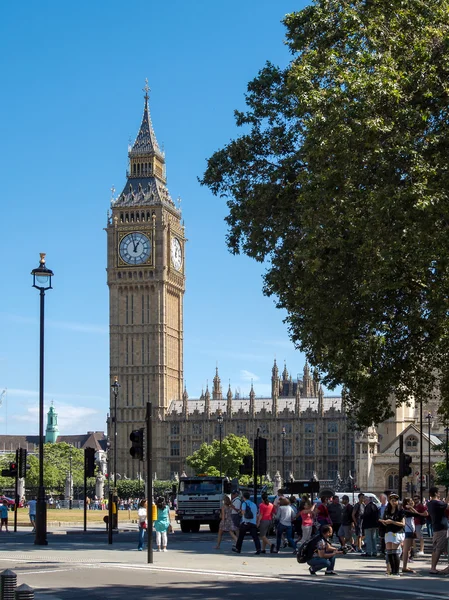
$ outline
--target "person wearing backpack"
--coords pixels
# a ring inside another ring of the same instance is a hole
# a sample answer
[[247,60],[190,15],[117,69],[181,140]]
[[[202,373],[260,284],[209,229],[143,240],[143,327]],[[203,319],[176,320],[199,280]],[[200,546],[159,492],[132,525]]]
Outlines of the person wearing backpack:
[[243,494],[243,499],[241,509],[242,518],[239,530],[238,538],[236,544],[232,548],[232,552],[240,553],[245,535],[246,533],[250,533],[255,545],[257,555],[261,555],[261,546],[256,526],[258,511],[256,504],[250,500],[250,493],[246,490]]
[[337,575],[334,569],[335,565],[336,556],[343,553],[342,551],[335,548],[329,542],[333,535],[333,530],[331,525],[321,525],[319,535],[312,539],[303,547],[306,553],[306,561],[309,566],[309,571],[311,575],[316,575],[317,571],[326,568],[325,575]]

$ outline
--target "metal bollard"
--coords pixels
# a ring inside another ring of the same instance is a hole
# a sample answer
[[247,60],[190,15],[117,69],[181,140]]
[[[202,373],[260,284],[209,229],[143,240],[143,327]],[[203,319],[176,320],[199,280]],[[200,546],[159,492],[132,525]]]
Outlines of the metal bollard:
[[17,577],[16,573],[9,569],[2,571],[0,578],[0,586],[1,590],[0,595],[1,600],[14,600],[14,594],[17,584]]
[[25,584],[23,584],[16,588],[15,595],[15,600],[34,600],[34,589],[29,586]]

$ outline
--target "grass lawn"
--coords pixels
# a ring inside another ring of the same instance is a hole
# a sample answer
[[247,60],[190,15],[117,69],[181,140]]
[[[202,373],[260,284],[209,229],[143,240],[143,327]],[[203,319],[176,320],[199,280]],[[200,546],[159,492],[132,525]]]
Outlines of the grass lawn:
[[[83,522],[84,517],[84,513],[82,509],[75,508],[71,510],[67,509],[49,509],[47,506],[47,523],[66,523]],[[108,514],[108,510],[87,510],[87,523],[103,524],[103,517]],[[28,512],[28,508],[19,508],[17,520],[19,525],[24,525],[29,524]],[[129,521],[129,514],[127,510],[119,511],[118,518],[119,521]],[[14,513],[10,511],[8,519],[10,527],[13,524],[14,518]],[[131,511],[131,520],[137,519],[137,511]]]

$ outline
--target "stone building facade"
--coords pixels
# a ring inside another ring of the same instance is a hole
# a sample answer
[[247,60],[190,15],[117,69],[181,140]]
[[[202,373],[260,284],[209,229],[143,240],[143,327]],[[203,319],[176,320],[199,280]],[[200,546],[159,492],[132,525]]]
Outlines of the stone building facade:
[[223,414],[222,434],[246,435],[251,441],[257,431],[268,440],[268,466],[271,476],[285,465],[285,471],[297,478],[309,478],[315,475],[323,479],[345,478],[354,467],[354,436],[348,429],[340,397],[325,397],[316,375],[312,375],[306,365],[303,378],[294,381],[285,368],[281,376],[275,361],[272,374],[272,392],[270,398],[258,398],[253,388],[248,398],[234,398],[230,389],[224,398],[217,368],[211,395],[208,389],[199,399],[189,399],[183,384],[183,296],[185,288],[185,233],[179,208],[171,198],[166,185],[165,156],[158,144],[151,120],[146,86],[143,117],[137,137],[128,154],[129,162],[126,183],[121,193],[113,199],[107,223],[107,279],[110,301],[110,372],[111,384],[117,376],[121,387],[117,397],[111,392],[108,428],[112,456],[117,443],[117,473],[134,478],[143,468],[129,456],[130,432],[143,426],[147,401],[153,405],[153,462],[158,478],[167,478],[188,469],[185,459],[205,441],[210,442],[219,436],[217,416]]

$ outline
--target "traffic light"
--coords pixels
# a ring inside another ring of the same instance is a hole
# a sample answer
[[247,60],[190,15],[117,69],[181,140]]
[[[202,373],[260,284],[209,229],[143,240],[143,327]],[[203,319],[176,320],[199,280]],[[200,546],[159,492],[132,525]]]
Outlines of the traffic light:
[[412,462],[412,458],[413,457],[408,454],[402,453],[400,455],[400,463],[399,467],[400,477],[405,477],[411,475],[412,471],[412,467],[410,466]]
[[133,459],[143,460],[144,454],[144,429],[142,428],[137,430],[132,431],[130,435],[130,441],[133,443],[129,451]]
[[27,467],[27,450],[23,448],[19,448],[18,453],[18,474],[19,478],[24,478],[26,477]]
[[9,468],[7,469],[2,469],[1,474],[4,477],[11,477],[16,478],[18,473],[18,469],[17,462],[14,461],[9,463]]
[[265,438],[257,437],[254,441],[254,448],[255,462],[257,470],[256,474],[262,476],[266,475],[267,471],[267,441]]
[[251,475],[253,471],[253,459],[252,455],[248,455],[243,457],[243,464],[239,466],[239,473],[242,475]]
[[90,447],[86,447],[84,453],[85,451],[85,471],[86,477],[93,477],[95,473],[95,449]]

